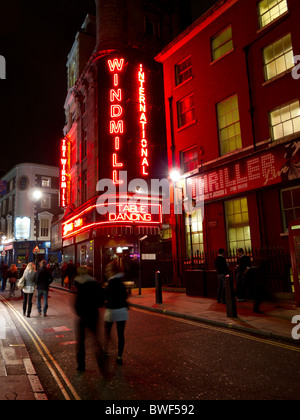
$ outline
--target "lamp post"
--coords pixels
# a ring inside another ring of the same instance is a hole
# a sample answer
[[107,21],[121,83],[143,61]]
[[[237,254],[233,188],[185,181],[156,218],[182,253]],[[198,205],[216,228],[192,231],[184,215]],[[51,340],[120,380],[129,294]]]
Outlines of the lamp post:
[[[35,222],[36,240],[36,244],[35,248],[36,252],[35,251],[36,257],[36,267],[37,269],[38,261],[38,226],[38,212],[36,212],[35,218]],[[41,190],[39,189],[35,189],[32,193],[32,197],[33,201],[37,204],[41,199],[43,195]]]

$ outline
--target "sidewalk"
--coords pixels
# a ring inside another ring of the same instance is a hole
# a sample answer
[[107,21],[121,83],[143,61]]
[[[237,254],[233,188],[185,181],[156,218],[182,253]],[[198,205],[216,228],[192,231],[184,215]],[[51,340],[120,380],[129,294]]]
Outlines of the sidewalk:
[[[22,338],[17,329],[4,302],[0,296],[0,400],[47,400],[47,399],[34,368],[27,350]],[[0,294],[9,301],[7,291]]]
[[142,289],[142,294],[138,296],[139,290],[134,288],[129,298],[129,302],[131,306],[169,315],[203,322],[214,325],[231,328],[253,333],[267,337],[291,341],[295,345],[300,345],[300,340],[297,341],[292,339],[292,330],[295,326],[292,322],[293,317],[300,314],[300,308],[296,308],[294,302],[290,301],[282,301],[266,302],[262,303],[261,308],[262,314],[253,314],[253,301],[237,303],[237,312],[238,318],[227,318],[226,305],[218,304],[214,299],[187,296],[185,293],[175,292],[163,291],[163,304],[156,304],[156,291],[153,289]]

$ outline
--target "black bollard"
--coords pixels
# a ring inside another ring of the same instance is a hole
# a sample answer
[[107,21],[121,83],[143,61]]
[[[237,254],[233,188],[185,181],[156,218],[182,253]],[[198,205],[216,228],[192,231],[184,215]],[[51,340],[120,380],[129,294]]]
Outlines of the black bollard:
[[225,281],[226,301],[227,313],[227,317],[232,318],[237,318],[237,310],[235,296],[234,289],[233,280],[232,276],[228,275],[226,276],[225,277]]
[[162,304],[162,282],[160,270],[155,273],[155,278],[156,296],[156,303],[158,304]]

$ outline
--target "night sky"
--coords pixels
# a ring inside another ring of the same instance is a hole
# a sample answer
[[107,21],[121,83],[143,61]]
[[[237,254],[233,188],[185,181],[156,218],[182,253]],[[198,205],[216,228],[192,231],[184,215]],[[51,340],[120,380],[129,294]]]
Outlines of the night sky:
[[[95,0],[53,0],[49,2],[38,2],[34,0],[2,0],[0,8],[0,55],[5,56],[7,67],[7,80],[0,80],[0,176],[18,163],[31,162],[58,166],[58,158],[59,142],[63,135],[63,129],[65,120],[63,108],[67,92],[67,75],[66,66],[67,56],[72,46],[76,34],[80,28],[87,13],[95,14]],[[199,16],[200,12],[214,4],[217,0],[192,0],[193,4],[194,17]]]

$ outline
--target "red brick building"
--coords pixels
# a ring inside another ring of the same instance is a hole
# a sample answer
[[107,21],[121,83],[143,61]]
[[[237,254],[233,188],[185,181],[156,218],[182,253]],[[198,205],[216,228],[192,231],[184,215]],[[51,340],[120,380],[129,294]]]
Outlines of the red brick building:
[[[294,56],[300,53],[299,21],[300,7],[299,0],[221,0],[166,47],[155,59],[164,66],[164,80],[169,169],[180,169],[180,178],[176,182],[175,199],[185,199],[189,187],[196,206],[191,214],[174,217],[171,225],[177,229],[177,235],[173,234],[173,253],[180,258],[191,256],[191,248],[194,255],[224,248],[229,252],[235,252],[237,248],[252,249],[278,247],[289,253],[288,224],[300,216],[300,81],[293,76]],[[289,280],[281,288],[283,292],[291,291]],[[201,209],[201,201],[204,197],[204,205]]]

